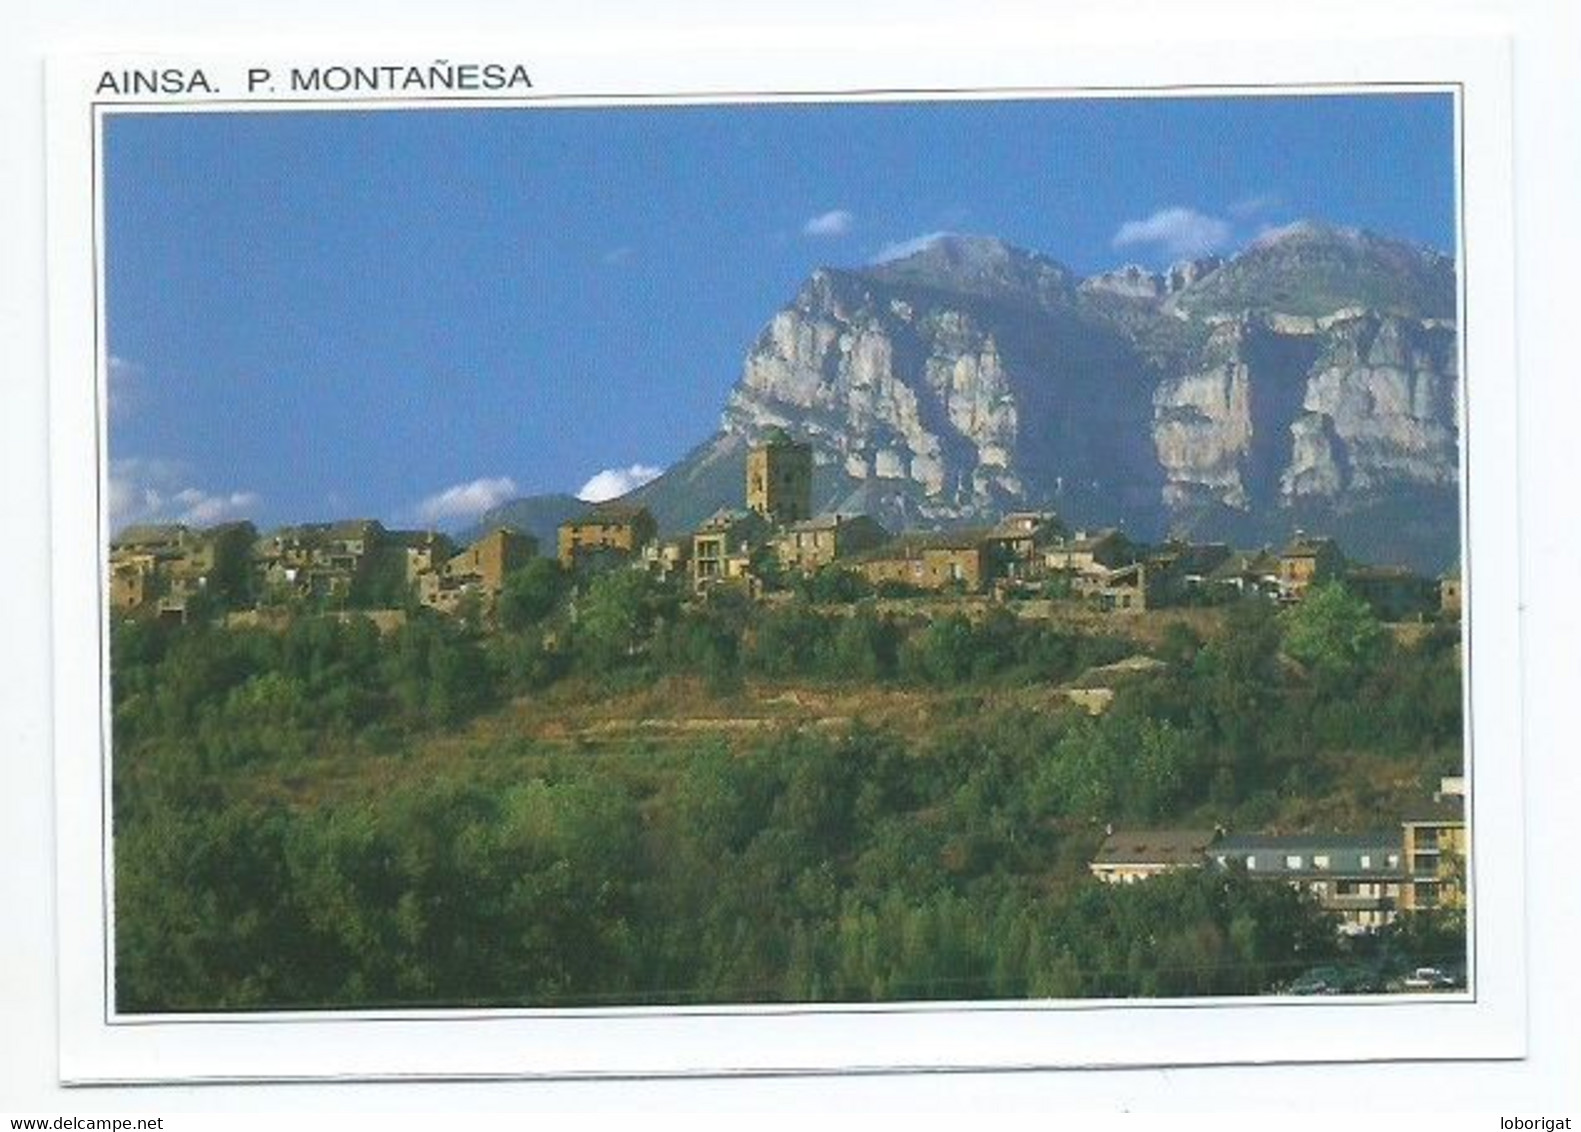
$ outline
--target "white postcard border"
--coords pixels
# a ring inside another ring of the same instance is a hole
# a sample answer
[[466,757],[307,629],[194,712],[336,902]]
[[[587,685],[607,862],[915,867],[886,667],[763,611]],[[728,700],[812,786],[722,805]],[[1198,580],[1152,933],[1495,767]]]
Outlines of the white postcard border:
[[[1508,49],[1498,39],[1194,44],[1189,52],[1124,43],[1070,45],[1025,43],[988,55],[915,44],[850,43],[811,60],[782,51],[746,57],[717,45],[659,53],[613,43],[580,54],[526,55],[536,103],[600,104],[860,98],[1075,97],[1100,92],[1133,96],[1416,87],[1457,90],[1461,151],[1461,271],[1467,622],[1475,980],[1472,994],[1444,1000],[1200,1000],[753,1008],[417,1012],[115,1017],[111,994],[107,776],[103,774],[103,499],[107,470],[101,454],[105,373],[98,299],[101,227],[94,188],[95,88],[105,67],[206,65],[224,76],[221,94],[196,96],[209,109],[266,109],[266,103],[235,100],[246,67],[324,66],[373,59],[363,47],[346,56],[266,54],[260,63],[227,50],[212,57],[57,59],[49,70],[51,461],[61,1078],[68,1082],[353,1078],[644,1076],[1513,1057],[1525,1052],[1525,995],[1516,421]],[[291,108],[342,108],[348,100],[325,91]],[[518,105],[513,97],[431,101],[430,105]],[[414,100],[378,95],[358,103],[395,112]],[[429,65],[433,57],[393,50],[384,60]],[[139,111],[175,110],[171,97],[139,103]],[[500,59],[497,45],[474,58]]]

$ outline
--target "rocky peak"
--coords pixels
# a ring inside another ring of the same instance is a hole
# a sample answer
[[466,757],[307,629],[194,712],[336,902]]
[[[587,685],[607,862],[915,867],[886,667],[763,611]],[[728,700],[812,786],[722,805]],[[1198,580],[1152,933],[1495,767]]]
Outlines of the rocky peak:
[[1046,306],[1068,303],[1072,297],[1074,276],[1069,269],[1046,256],[985,236],[942,233],[922,240],[902,256],[875,263],[858,272],[867,279],[890,285],[915,287],[978,298]]
[[1079,290],[1085,294],[1107,294],[1131,299],[1156,300],[1166,293],[1166,279],[1134,263],[1085,278],[1079,285]]
[[1163,278],[1164,288],[1169,294],[1173,294],[1193,285],[1221,267],[1225,262],[1221,256],[1210,255],[1193,259],[1182,260],[1173,264]]
[[1437,251],[1354,228],[1304,221],[1267,231],[1227,263],[1189,283],[1170,299],[1171,308],[1187,314],[1257,310],[1312,317],[1326,316],[1345,308],[1359,308],[1418,318],[1454,318],[1456,307],[1456,281],[1453,261]]

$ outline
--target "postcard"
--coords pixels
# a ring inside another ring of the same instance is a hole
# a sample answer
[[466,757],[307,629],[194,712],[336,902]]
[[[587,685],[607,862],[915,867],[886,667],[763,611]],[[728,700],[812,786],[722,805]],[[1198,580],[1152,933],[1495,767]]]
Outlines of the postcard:
[[116,57],[60,59],[50,75],[53,464],[63,1079],[70,1081],[710,1074],[1520,1056],[1524,1021],[1515,506],[1514,437],[1507,70],[1497,43],[1208,47],[1195,54],[1048,48],[952,67],[923,50],[798,62],[652,53]]

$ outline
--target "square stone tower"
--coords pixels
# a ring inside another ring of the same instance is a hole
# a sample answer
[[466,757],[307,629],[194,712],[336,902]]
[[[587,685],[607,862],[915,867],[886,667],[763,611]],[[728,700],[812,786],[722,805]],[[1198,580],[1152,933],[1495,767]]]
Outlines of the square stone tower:
[[795,441],[782,429],[772,427],[748,453],[746,495],[748,509],[761,515],[775,526],[811,518],[812,447],[808,444]]

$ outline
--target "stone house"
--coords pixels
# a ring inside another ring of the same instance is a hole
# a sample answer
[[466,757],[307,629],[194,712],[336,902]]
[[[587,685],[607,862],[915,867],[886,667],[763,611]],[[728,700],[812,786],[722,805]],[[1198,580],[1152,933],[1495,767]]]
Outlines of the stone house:
[[1295,537],[1280,554],[1280,594],[1283,601],[1299,601],[1312,586],[1338,577],[1344,568],[1344,560],[1336,542],[1329,538],[1309,537],[1298,531]]
[[855,568],[874,586],[891,583],[927,590],[957,589],[969,593],[981,592],[989,577],[988,560],[981,531],[922,533],[902,536],[885,545],[859,555],[854,560]]
[[1045,549],[1062,535],[1062,527],[1053,514],[1044,512],[1016,512],[1005,515],[999,523],[985,533],[984,541],[992,576],[1012,582],[1035,581],[1047,572]]
[[532,536],[508,527],[497,527],[482,536],[447,562],[446,571],[450,576],[476,583],[484,592],[496,596],[503,588],[506,577],[512,572],[525,566],[537,554],[537,540]]
[[248,552],[257,532],[249,522],[228,522],[198,531],[182,524],[151,524],[129,526],[112,540],[110,548],[109,597],[111,607],[123,613],[151,609],[163,617],[185,621],[190,600],[205,591],[236,603],[247,597]]
[[1207,853],[1219,836],[1216,830],[1167,830],[1110,831],[1089,865],[1091,874],[1103,883],[1116,884],[1134,883],[1176,870],[1203,867]]
[[693,587],[699,590],[718,582],[748,579],[753,552],[768,543],[769,525],[766,519],[756,511],[720,510],[704,522],[694,533],[691,540],[690,570]]
[[418,601],[423,605],[443,613],[454,614],[469,597],[476,597],[487,610],[502,591],[509,574],[524,567],[537,553],[537,540],[509,527],[497,527],[452,556],[440,566],[420,573],[417,579]]
[[386,533],[381,523],[368,518],[282,527],[253,544],[253,565],[261,589],[301,597],[346,599],[371,566],[375,553],[383,547]]
[[593,505],[584,515],[561,524],[558,529],[557,552],[561,566],[569,571],[607,568],[612,565],[626,564],[639,559],[645,546],[657,537],[657,524],[646,507],[616,500]]
[[836,561],[882,545],[890,539],[889,532],[869,516],[831,514],[790,523],[777,531],[770,540],[781,569],[811,573]]
[[253,542],[253,569],[261,590],[307,598],[347,600],[375,567],[384,561],[394,543],[380,521],[372,519],[353,519],[324,523],[300,524],[281,528]]
[[1080,576],[1100,576],[1117,567],[1129,565],[1139,558],[1138,550],[1122,532],[1113,527],[1094,532],[1077,531],[1073,537],[1057,541],[1044,552],[1045,567],[1049,572],[1070,574]]
[[1205,584],[1216,589],[1229,590],[1242,595],[1256,595],[1277,599],[1280,592],[1280,559],[1268,550],[1235,551],[1208,574]]
[[152,553],[128,551],[112,555],[109,574],[109,604],[112,609],[122,613],[129,613],[142,607],[158,594],[157,559]]
[[679,538],[647,543],[642,549],[642,560],[644,568],[657,579],[664,581],[683,575],[689,570],[692,552],[692,538]]
[[1148,562],[1137,562],[1098,574],[1078,574],[1073,580],[1073,592],[1087,599],[1106,612],[1142,612],[1162,604],[1164,600],[1159,571]]
[[416,585],[424,574],[443,572],[446,563],[456,555],[458,549],[453,540],[444,534],[432,531],[392,531],[388,533],[390,545],[399,548],[402,557],[403,577],[409,586]]

